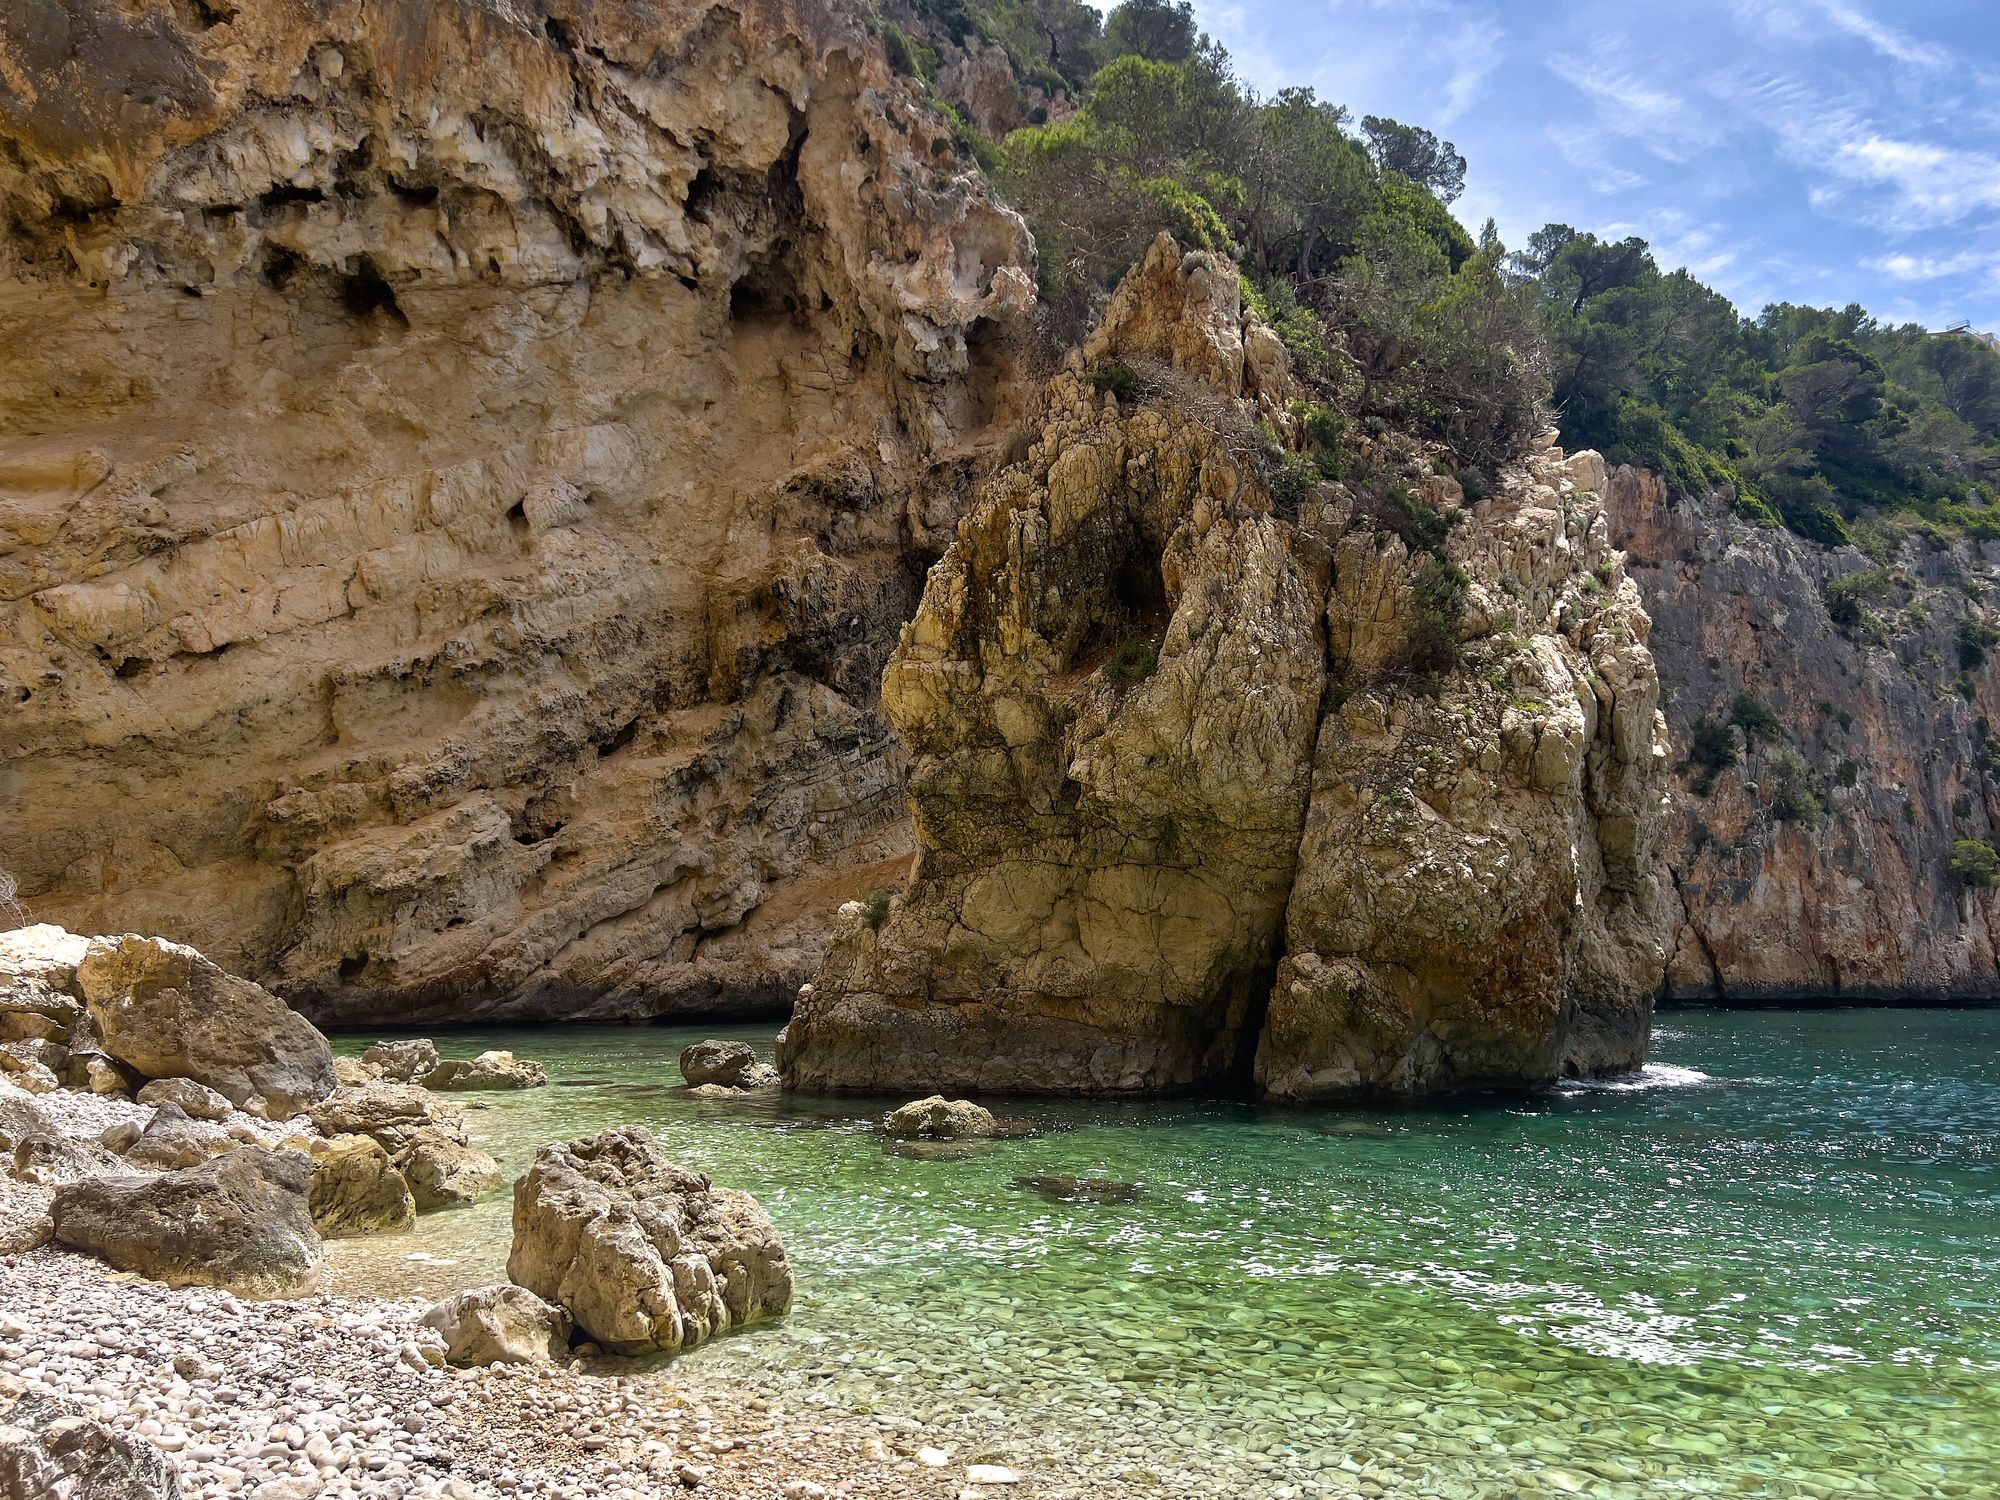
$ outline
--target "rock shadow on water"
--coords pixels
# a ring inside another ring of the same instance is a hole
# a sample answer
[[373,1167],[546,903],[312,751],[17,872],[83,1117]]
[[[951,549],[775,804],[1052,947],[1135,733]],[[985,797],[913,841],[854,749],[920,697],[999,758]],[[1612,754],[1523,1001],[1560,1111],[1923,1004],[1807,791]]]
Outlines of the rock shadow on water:
[[1054,1203],[1128,1204],[1145,1197],[1144,1185],[1114,1179],[1053,1174],[1026,1176],[1013,1179],[1009,1185],[1018,1190],[1035,1193]]

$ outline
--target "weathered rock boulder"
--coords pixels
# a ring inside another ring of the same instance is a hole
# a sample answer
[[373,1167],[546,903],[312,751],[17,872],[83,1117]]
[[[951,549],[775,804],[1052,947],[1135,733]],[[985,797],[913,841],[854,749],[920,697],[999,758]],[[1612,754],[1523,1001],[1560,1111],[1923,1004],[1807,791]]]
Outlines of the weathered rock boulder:
[[352,1134],[312,1140],[309,1149],[311,1164],[309,1206],[313,1225],[324,1240],[409,1230],[414,1224],[417,1207],[410,1185],[380,1143],[366,1135]]
[[358,1058],[345,1056],[336,1056],[334,1060],[334,1074],[337,1088],[357,1088],[382,1079],[384,1075],[379,1068]]
[[506,1091],[548,1086],[549,1078],[542,1065],[531,1060],[517,1060],[510,1050],[488,1050],[471,1059],[447,1059],[440,1062],[422,1080],[425,1087],[443,1091]]
[[423,1324],[438,1331],[446,1339],[446,1360],[454,1366],[481,1366],[499,1363],[545,1363],[568,1358],[572,1325],[570,1314],[519,1285],[503,1284],[459,1293],[431,1307],[422,1317]]
[[53,1222],[50,1210],[55,1190],[35,1183],[23,1182],[4,1172],[0,1172],[0,1256],[34,1249],[49,1242],[53,1234]]
[[[27,1093],[50,1093],[62,1087],[57,1074],[43,1059],[26,1049],[33,1044],[23,1042],[0,1044],[0,1076]],[[58,1049],[66,1062],[66,1049]]]
[[342,1087],[308,1113],[308,1119],[323,1136],[366,1135],[380,1144],[408,1183],[419,1211],[467,1204],[501,1189],[507,1181],[491,1156],[470,1145],[460,1109],[419,1086],[376,1081],[357,1087]]
[[148,1078],[185,1077],[207,1085],[250,1112],[279,1120],[322,1100],[335,1088],[331,1051],[325,1039],[310,1023],[255,983],[228,974],[191,948],[152,937],[93,938],[75,974],[105,1052]]
[[1416,1094],[1630,1068],[1644,1058],[1664,956],[1660,853],[1664,756],[1645,612],[1606,537],[1603,460],[1537,443],[1469,501],[1438,453],[1403,435],[1348,434],[1347,481],[1303,480],[1257,424],[1302,442],[1283,345],[1240,309],[1234,268],[1160,240],[1114,297],[1102,326],[1048,387],[1027,459],[990,480],[937,567],[884,675],[884,707],[914,756],[910,794],[920,853],[904,892],[888,909],[843,908],[834,945],[786,1029],[779,1067],[797,1089],[1136,1093],[1252,1076],[1268,1097]]
[[880,665],[960,504],[928,471],[964,472],[1012,421],[1012,325],[1032,300],[1032,242],[957,148],[924,82],[891,71],[864,7],[771,0],[351,0],[37,1],[0,7],[0,558],[0,750],[9,782],[0,853],[35,909],[78,929],[155,931],[187,942],[326,1019],[621,1015],[787,1006],[825,945],[816,888],[880,883],[910,848],[900,809],[902,754],[876,710]]
[[13,1145],[9,1164],[12,1175],[22,1182],[49,1188],[59,1187],[109,1173],[121,1173],[129,1170],[121,1159],[97,1142],[83,1139],[50,1128],[21,1136]]
[[785,1313],[791,1302],[792,1274],[774,1223],[750,1194],[714,1186],[708,1176],[677,1167],[644,1127],[629,1126],[592,1137],[541,1147],[529,1172],[515,1184],[513,1243],[507,1270],[513,1281],[568,1310],[578,1330],[609,1352],[629,1354],[690,1347],[729,1329]]
[[174,1460],[142,1437],[124,1433],[95,1419],[79,1404],[27,1393],[10,1402],[0,1397],[0,1496],[8,1500],[178,1500],[182,1493]]
[[254,1297],[292,1296],[317,1289],[324,1277],[323,1247],[310,1215],[311,1162],[303,1152],[244,1147],[202,1164],[157,1174],[96,1177],[58,1187],[52,1207],[55,1241],[169,1285],[211,1285]]
[[125,1164],[152,1170],[165,1170],[196,1165],[213,1157],[238,1148],[240,1143],[214,1124],[192,1120],[176,1103],[162,1102],[135,1138],[122,1149]]
[[228,1119],[233,1109],[231,1102],[221,1094],[190,1078],[177,1077],[156,1079],[145,1084],[135,1095],[138,1103],[157,1107],[172,1104],[188,1118],[204,1121],[219,1122]]
[[779,1082],[776,1070],[758,1059],[754,1050],[748,1043],[705,1039],[682,1050],[679,1059],[679,1068],[686,1083],[694,1088],[717,1088],[735,1091],[752,1090],[773,1087]]
[[899,1138],[973,1138],[994,1136],[1000,1133],[999,1123],[991,1112],[982,1106],[968,1100],[948,1100],[940,1095],[903,1104],[884,1118],[883,1129],[888,1136]]
[[72,992],[76,967],[84,955],[88,940],[46,923],[0,932],[0,1041],[65,1040],[84,1009]]
[[439,1065],[439,1055],[435,1044],[427,1038],[410,1038],[374,1044],[363,1051],[361,1061],[374,1070],[374,1075],[390,1082],[403,1083],[424,1083]]
[[398,1164],[409,1183],[420,1211],[464,1206],[496,1193],[506,1186],[507,1179],[492,1156],[469,1144],[463,1137],[436,1126],[421,1128]]

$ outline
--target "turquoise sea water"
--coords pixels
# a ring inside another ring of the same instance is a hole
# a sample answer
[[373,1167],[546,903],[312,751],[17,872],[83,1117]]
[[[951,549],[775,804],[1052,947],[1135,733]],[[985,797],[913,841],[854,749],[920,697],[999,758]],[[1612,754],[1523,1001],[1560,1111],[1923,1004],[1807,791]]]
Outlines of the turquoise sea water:
[[[666,1028],[456,1034],[441,1040],[451,1056],[498,1044],[544,1061],[556,1084],[530,1093],[479,1095],[474,1134],[516,1174],[539,1142],[635,1121],[649,1125],[681,1162],[756,1193],[783,1229],[800,1285],[792,1315],[682,1357],[677,1375],[747,1381],[799,1402],[906,1415],[1038,1469],[1188,1495],[2000,1495],[2000,1011],[1667,1012],[1646,1074],[1622,1083],[1408,1110],[1277,1111],[1224,1102],[1015,1103],[1049,1130],[942,1159],[894,1155],[875,1128],[881,1101],[698,1102],[678,1087],[677,1051],[704,1033]],[[415,1236],[341,1245],[336,1263],[344,1289],[399,1295],[502,1279],[510,1212],[505,1199],[422,1220]],[[1022,1181],[1051,1174],[1136,1185],[1128,1201],[1062,1201]],[[768,1028],[724,1033],[769,1046]]]

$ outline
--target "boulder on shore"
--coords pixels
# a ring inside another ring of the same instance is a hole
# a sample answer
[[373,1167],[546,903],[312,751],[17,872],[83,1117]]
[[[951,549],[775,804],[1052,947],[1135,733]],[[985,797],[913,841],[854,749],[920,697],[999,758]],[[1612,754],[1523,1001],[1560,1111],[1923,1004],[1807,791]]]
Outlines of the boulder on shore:
[[710,1177],[673,1164],[646,1128],[629,1126],[592,1137],[543,1146],[528,1173],[515,1184],[512,1247],[507,1272],[514,1282],[567,1309],[581,1332],[610,1352],[625,1354],[691,1347],[720,1332],[784,1313],[791,1303],[792,1274],[774,1223],[750,1194],[713,1186]]
[[310,1160],[302,1152],[245,1147],[201,1164],[153,1175],[120,1175],[92,1178],[58,1187],[52,1207],[55,1241],[169,1285],[210,1285],[253,1297],[293,1296],[317,1289],[324,1277],[323,1248],[309,1211]]
[[572,1322],[567,1310],[549,1303],[520,1285],[503,1284],[461,1292],[433,1306],[422,1316],[422,1324],[437,1330],[447,1340],[446,1361],[453,1366],[482,1366],[497,1363],[546,1363],[568,1357]]
[[37,1184],[19,1181],[4,1172],[0,1172],[0,1256],[34,1249],[48,1242],[54,1232],[50,1209],[54,1190]]
[[216,1091],[190,1078],[177,1077],[151,1080],[141,1088],[136,1097],[138,1103],[157,1107],[171,1102],[189,1118],[202,1121],[219,1122],[227,1119],[233,1108],[229,1099]]
[[517,1060],[509,1050],[488,1050],[471,1059],[445,1059],[421,1080],[426,1087],[436,1090],[465,1091],[499,1091],[546,1087],[550,1079],[541,1064],[528,1060]]
[[1000,1124],[989,1110],[968,1100],[949,1100],[938,1094],[899,1106],[884,1118],[883,1129],[891,1137],[973,1138],[994,1136],[1003,1133]]
[[710,1039],[693,1044],[680,1053],[679,1068],[687,1084],[696,1088],[713,1087],[734,1090],[751,1090],[778,1086],[779,1078],[776,1069],[759,1061],[753,1048],[748,1043]]
[[407,1182],[419,1211],[467,1204],[502,1188],[506,1180],[491,1156],[471,1145],[466,1135],[462,1110],[419,1086],[377,1081],[357,1087],[342,1087],[307,1113],[312,1126],[327,1137],[361,1134],[378,1141]]
[[0,933],[0,1041],[44,1040],[62,1042],[82,1015],[83,1007],[72,993],[75,972],[89,941],[50,924],[39,924]]
[[81,1404],[26,1393],[0,1411],[0,1496],[25,1500],[178,1500],[182,1493],[174,1461],[144,1438],[125,1434],[93,1418]]
[[415,1223],[416,1202],[409,1184],[380,1143],[366,1135],[352,1134],[314,1140],[310,1145],[311,1173],[309,1200],[312,1222],[322,1238],[330,1239],[406,1231]]
[[211,1123],[199,1123],[193,1120],[175,1103],[168,1101],[160,1104],[144,1128],[122,1152],[127,1164],[157,1170],[192,1166],[237,1148],[242,1144]]
[[105,1052],[148,1078],[189,1077],[216,1090],[240,1108],[280,1120],[325,1099],[335,1088],[332,1054],[325,1037],[302,1017],[257,984],[228,974],[192,948],[153,937],[92,938],[75,976]]

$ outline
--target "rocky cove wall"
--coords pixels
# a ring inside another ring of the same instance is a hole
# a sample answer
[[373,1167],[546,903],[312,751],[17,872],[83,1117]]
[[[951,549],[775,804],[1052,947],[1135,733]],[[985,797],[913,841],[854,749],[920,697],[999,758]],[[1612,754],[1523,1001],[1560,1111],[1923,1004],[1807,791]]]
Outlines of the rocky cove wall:
[[1028,240],[844,11],[809,0],[253,0],[125,5],[76,0],[0,13],[0,857],[35,917],[85,931],[161,931],[279,989],[324,1022],[784,1010],[822,949],[824,914],[857,889],[889,883],[910,853],[902,750],[877,711],[882,664],[1016,394],[1006,330],[1031,297]]
[[[1720,497],[1672,497],[1654,476],[1622,467],[1610,479],[1608,515],[1649,614],[1676,764],[1666,858],[1672,880],[1673,939],[1665,993],[1674,999],[1763,1001],[1992,999],[2000,996],[1995,892],[1967,885],[1950,868],[1957,840],[1997,844],[1994,727],[2000,724],[2000,681],[1984,641],[2000,572],[2000,546],[1910,537],[1884,562],[1747,522]],[[1731,763],[1708,771],[1690,760],[1698,720],[1726,728]],[[1746,734],[1737,705],[1745,695],[1776,722]],[[1844,578],[1855,597],[1836,622],[1828,590]]]

